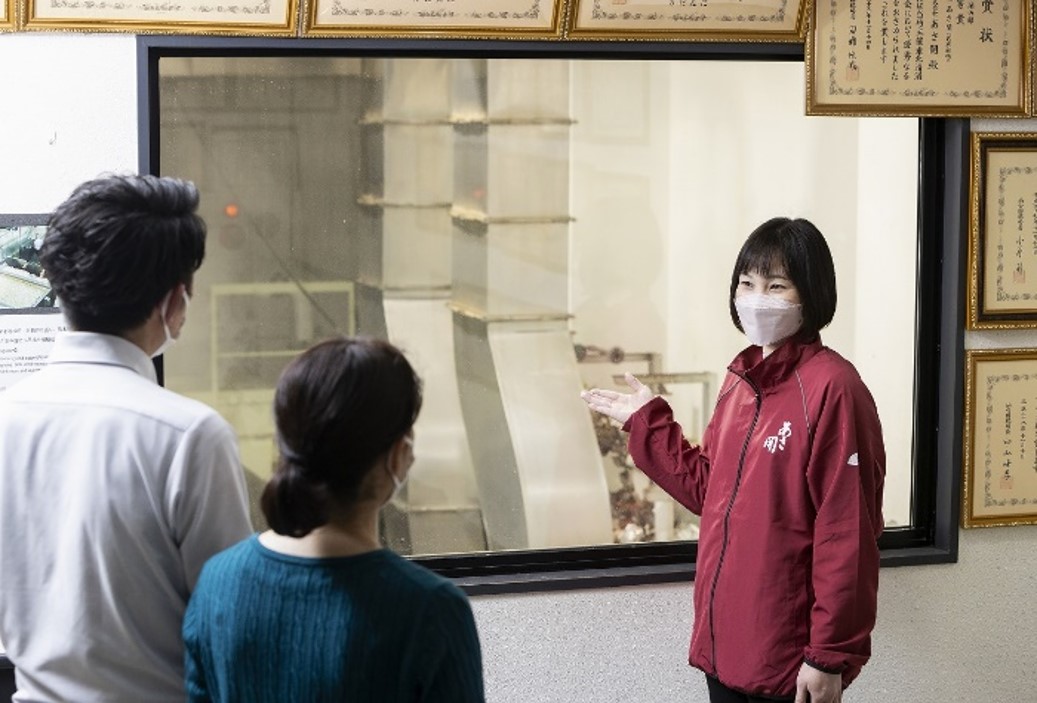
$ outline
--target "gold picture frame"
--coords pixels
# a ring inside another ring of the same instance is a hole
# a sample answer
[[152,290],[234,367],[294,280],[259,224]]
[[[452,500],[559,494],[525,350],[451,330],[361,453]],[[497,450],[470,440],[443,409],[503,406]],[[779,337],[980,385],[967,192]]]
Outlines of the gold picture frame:
[[1029,41],[1030,52],[1029,56],[1030,66],[1030,117],[1037,117],[1037,64],[1037,31],[1037,7],[1031,7],[1029,19],[1030,28]]
[[564,19],[565,0],[451,0],[448,7],[417,4],[412,0],[308,0],[303,13],[302,35],[331,37],[350,36],[453,38],[487,38],[508,39],[561,38]]
[[571,16],[567,36],[572,39],[621,38],[641,38],[645,39],[746,42],[801,42],[804,38],[809,0],[753,0],[746,2],[715,0],[705,3],[699,1],[643,0],[571,0]]
[[10,31],[17,28],[17,0],[0,0],[0,32]]
[[1005,350],[967,350],[966,361],[962,510],[962,526],[966,528],[1028,524],[1037,523],[1037,422],[1037,349],[1009,349]]
[[908,7],[903,3],[865,3],[858,0],[812,0],[811,25],[806,41],[807,115],[952,116],[1025,117],[1031,108],[1034,71],[1032,63],[1032,3],[1015,0],[985,0],[963,4],[917,2]]
[[968,329],[1037,328],[1037,133],[984,133],[972,133],[971,146],[967,321]]
[[47,31],[62,30],[147,33],[175,33],[262,36],[295,36],[298,32],[299,0],[193,0],[193,4],[182,3],[178,0],[156,3],[151,0],[24,0],[25,14],[22,29]]

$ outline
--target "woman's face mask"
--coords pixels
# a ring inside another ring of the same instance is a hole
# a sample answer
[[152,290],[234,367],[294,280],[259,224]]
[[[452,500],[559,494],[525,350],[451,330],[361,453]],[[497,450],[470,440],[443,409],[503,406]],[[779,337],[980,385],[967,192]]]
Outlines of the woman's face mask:
[[740,278],[735,300],[735,306],[743,329],[750,342],[761,347],[772,347],[796,333],[802,325],[802,308],[796,288],[784,275],[783,271],[776,271],[765,277],[755,273],[743,274]]
[[401,478],[393,468],[386,464],[386,470],[389,474],[394,486],[393,490],[384,503],[388,503],[394,499],[400,492],[409,476],[409,470],[414,461],[413,446],[413,437],[409,436],[405,436],[403,440],[407,447],[408,458],[405,460],[406,468]]
[[735,304],[743,330],[751,343],[763,347],[772,347],[796,333],[802,325],[802,306],[797,303],[789,303],[783,299],[761,294],[748,294],[736,298]]

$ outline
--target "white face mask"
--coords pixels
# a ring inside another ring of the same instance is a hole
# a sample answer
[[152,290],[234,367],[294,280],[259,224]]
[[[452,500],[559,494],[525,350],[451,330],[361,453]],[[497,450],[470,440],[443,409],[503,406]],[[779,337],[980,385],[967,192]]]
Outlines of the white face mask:
[[[386,470],[389,474],[394,485],[394,489],[388,498],[386,499],[385,504],[391,502],[399,493],[409,477],[409,469],[401,480],[386,462]],[[411,449],[413,455],[413,439],[409,437],[404,437],[404,441]]]
[[[165,335],[165,339],[161,345],[151,355],[152,359],[166,352],[174,345],[177,340],[172,334],[166,319],[168,308],[172,293],[169,294],[163,302],[160,314],[162,321]],[[182,294],[184,301],[184,310],[185,318],[190,302],[190,298],[185,289],[182,289]]]
[[750,342],[761,347],[773,346],[796,333],[802,325],[802,305],[789,302],[779,297],[762,294],[746,294],[735,298],[735,305],[743,329]]

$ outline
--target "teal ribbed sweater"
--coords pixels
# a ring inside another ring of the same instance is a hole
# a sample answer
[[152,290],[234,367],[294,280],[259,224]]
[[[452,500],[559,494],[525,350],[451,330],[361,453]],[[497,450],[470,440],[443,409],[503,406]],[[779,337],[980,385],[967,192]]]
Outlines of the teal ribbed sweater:
[[391,703],[419,701],[461,703],[484,701],[480,645],[472,612],[465,594],[447,580],[385,549],[351,557],[320,559],[293,557],[268,550],[254,535],[207,561],[185,615],[183,630],[186,653],[186,684],[189,701],[272,703],[338,701]]

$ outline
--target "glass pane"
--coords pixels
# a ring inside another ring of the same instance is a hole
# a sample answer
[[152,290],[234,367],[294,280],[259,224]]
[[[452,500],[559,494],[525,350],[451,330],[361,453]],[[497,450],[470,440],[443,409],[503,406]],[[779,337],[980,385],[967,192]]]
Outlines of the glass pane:
[[351,332],[385,337],[404,348],[426,382],[426,403],[415,432],[417,461],[405,489],[384,512],[383,540],[400,553],[425,555],[695,539],[698,522],[632,467],[620,429],[589,412],[578,395],[583,386],[618,387],[623,371],[634,372],[667,398],[693,442],[707,422],[726,364],[746,344],[729,319],[727,296],[731,266],[742,241],[757,225],[775,215],[807,216],[825,233],[836,259],[840,307],[823,340],[855,363],[877,399],[887,444],[886,520],[889,525],[910,525],[918,122],[912,119],[805,118],[802,64],[772,62],[186,57],[161,59],[160,171],[194,180],[203,194],[202,213],[211,228],[206,261],[197,276],[189,329],[166,359],[166,385],[215,406],[236,427],[254,495],[269,475],[274,455],[270,406],[277,375],[291,357],[318,339]]

